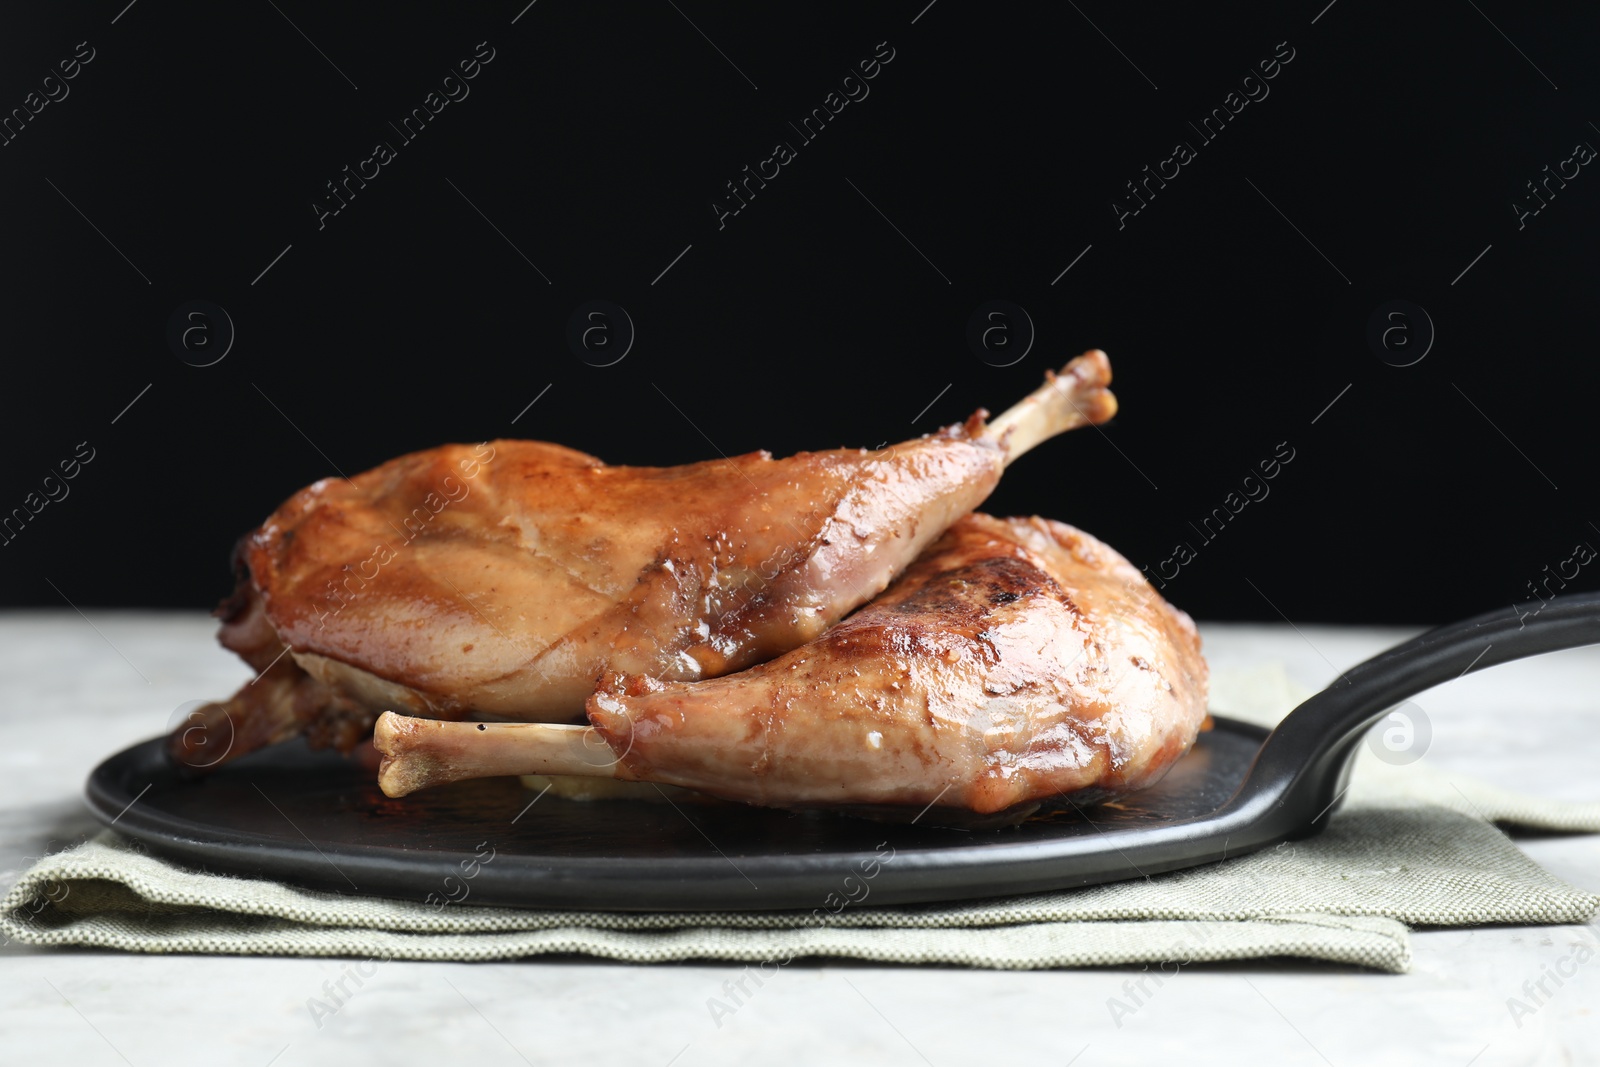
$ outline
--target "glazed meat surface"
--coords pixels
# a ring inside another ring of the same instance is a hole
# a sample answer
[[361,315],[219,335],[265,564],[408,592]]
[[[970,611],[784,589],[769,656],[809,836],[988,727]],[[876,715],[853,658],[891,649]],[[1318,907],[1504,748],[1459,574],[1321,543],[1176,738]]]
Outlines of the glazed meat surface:
[[1095,800],[1149,786],[1191,746],[1205,718],[1208,674],[1189,616],[1167,604],[1121,554],[1066,524],[1036,518],[1003,520],[979,514],[961,518],[884,594],[810,643],[758,666],[709,681],[673,682],[641,675],[609,674],[587,704],[588,716],[610,759],[597,759],[581,727],[474,727],[383,716],[376,741],[386,756],[379,783],[392,796],[442,781],[486,774],[585,773],[684,786],[729,799],[774,806],[933,805],[988,814],[1059,796]]
[[[1056,432],[1109,418],[1115,409],[1105,355],[1093,351],[991,425],[982,411],[960,425],[883,450],[837,449],[775,459],[765,451],[677,467],[610,466],[591,456],[553,444],[507,440],[447,446],[399,457],[352,479],[323,479],[293,496],[240,545],[240,588],[224,609],[222,641],[264,674],[231,699],[205,709],[212,727],[234,739],[232,756],[301,732],[346,749],[366,734],[379,711],[392,708],[427,718],[581,722],[585,701],[606,671],[688,682],[734,672],[802,645],[883,590],[924,547],[989,495],[1009,460]],[[188,747],[209,731],[190,729],[173,734],[174,755],[193,764]]]
[[1160,598],[1131,564],[1100,541],[1060,522],[970,515],[957,523],[887,593],[828,632],[823,638],[751,670],[706,682],[665,684],[638,676],[612,678],[588,701],[589,718],[620,757],[628,776],[685,786],[752,803],[786,806],[846,804],[942,804],[985,813],[1081,790],[1099,798],[1152,785],[1192,745],[1206,713],[1207,670],[1192,621]]

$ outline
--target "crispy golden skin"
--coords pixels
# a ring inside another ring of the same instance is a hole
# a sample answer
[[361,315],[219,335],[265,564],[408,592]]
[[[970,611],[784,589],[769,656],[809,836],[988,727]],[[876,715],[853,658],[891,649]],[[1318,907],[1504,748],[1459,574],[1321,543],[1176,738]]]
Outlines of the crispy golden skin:
[[877,593],[935,536],[989,494],[1003,469],[1000,449],[957,428],[883,452],[835,449],[776,460],[764,452],[673,468],[614,467],[560,446],[520,441],[448,446],[399,458],[351,479],[321,480],[291,498],[241,546],[248,577],[229,609],[221,640],[269,675],[217,708],[239,733],[233,756],[310,728],[346,746],[360,739],[385,707],[440,719],[473,715],[522,721],[575,721],[601,673],[612,670],[694,680],[737,670],[806,642]]
[[588,702],[589,717],[622,760],[618,776],[679,785],[750,803],[791,807],[934,804],[988,814],[1064,794],[1098,799],[1151,785],[1191,746],[1206,716],[1207,669],[1193,621],[1162,599],[1125,558],[1091,536],[1064,524],[1038,518],[1002,520],[978,513],[959,520],[887,592],[816,640],[762,665],[711,681],[666,683],[641,676],[611,676]]

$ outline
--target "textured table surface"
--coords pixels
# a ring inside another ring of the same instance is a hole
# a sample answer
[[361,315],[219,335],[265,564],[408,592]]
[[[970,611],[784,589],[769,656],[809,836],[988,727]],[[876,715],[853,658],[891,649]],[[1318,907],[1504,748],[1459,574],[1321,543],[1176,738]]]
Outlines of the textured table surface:
[[[279,1065],[413,1062],[642,1064],[841,1063],[960,1065],[1004,1061],[1083,1066],[1157,1061],[1350,1065],[1431,1063],[1453,1065],[1600,1063],[1600,954],[1578,948],[1600,943],[1594,927],[1495,927],[1416,932],[1412,973],[1397,977],[1320,964],[1276,961],[1185,967],[1132,1014],[1114,1020],[1106,1003],[1141,972],[1127,969],[1012,973],[796,961],[756,990],[734,1014],[714,1021],[706,1005],[743,967],[719,963],[639,967],[571,958],[496,964],[381,963],[334,1016],[316,1021],[306,1004],[350,965],[342,960],[130,956],[98,952],[0,947],[0,1063]],[[201,614],[0,613],[0,711],[8,743],[0,751],[0,884],[7,889],[34,856],[71,845],[96,829],[80,798],[83,780],[103,755],[161,731],[180,704],[227,694],[250,673],[214,643],[212,622]],[[1600,801],[1600,647],[1544,656],[1455,681],[1415,699],[1433,724],[1428,763],[1554,797]],[[1216,667],[1279,660],[1308,688],[1405,636],[1403,632],[1276,626],[1203,626],[1208,656]],[[1518,836],[1517,844],[1554,874],[1600,892],[1600,836]],[[1534,1009],[1513,1016],[1510,997]]]

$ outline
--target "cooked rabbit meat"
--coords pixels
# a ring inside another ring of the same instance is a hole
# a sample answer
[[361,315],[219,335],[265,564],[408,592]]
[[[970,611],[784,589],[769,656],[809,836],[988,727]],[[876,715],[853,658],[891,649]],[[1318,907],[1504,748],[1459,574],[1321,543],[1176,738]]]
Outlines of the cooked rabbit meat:
[[365,735],[378,711],[397,708],[422,717],[577,722],[600,674],[609,670],[667,680],[697,680],[736,671],[801,645],[883,590],[925,546],[989,495],[1007,463],[1046,437],[1114,414],[1108,359],[1093,350],[990,425],[981,410],[965,423],[879,452],[839,449],[776,459],[762,452],[671,468],[609,466],[590,456],[549,443],[501,440],[477,446],[451,445],[398,458],[350,479],[325,479],[296,494],[240,545],[241,585],[224,609],[223,642],[268,676],[202,712],[203,724],[174,732],[171,749],[185,763],[206,722],[235,740],[230,756],[300,733],[347,748]]
[[819,638],[765,664],[709,681],[669,682],[641,675],[608,675],[586,705],[592,726],[443,724],[388,714],[379,719],[375,743],[385,755],[379,785],[392,797],[447,780],[510,773],[590,774],[684,786],[733,800],[784,807],[933,804],[987,814],[1062,795],[1098,799],[1152,785],[1191,746],[1205,718],[1208,673],[1190,617],[1166,603],[1121,554],[1066,524],[1037,518],[1003,520],[976,513],[960,520],[921,556],[887,592]]

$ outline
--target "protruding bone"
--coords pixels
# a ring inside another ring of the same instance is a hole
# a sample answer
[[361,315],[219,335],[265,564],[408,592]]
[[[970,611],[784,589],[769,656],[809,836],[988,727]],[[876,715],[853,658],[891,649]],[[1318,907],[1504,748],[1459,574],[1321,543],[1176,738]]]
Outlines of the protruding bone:
[[1097,349],[1088,351],[1068,363],[1060,373],[1047,372],[1045,384],[1002,414],[988,425],[984,435],[998,444],[1004,452],[1006,465],[1045,440],[1068,430],[1107,421],[1115,415],[1118,407],[1116,399],[1107,387],[1111,380],[1111,367],[1106,353]]
[[373,744],[384,757],[379,770],[379,786],[388,797],[400,797],[421,789],[467,779],[528,774],[629,778],[618,756],[596,730],[589,726],[535,723],[483,723],[431,720],[384,712],[376,722]]

